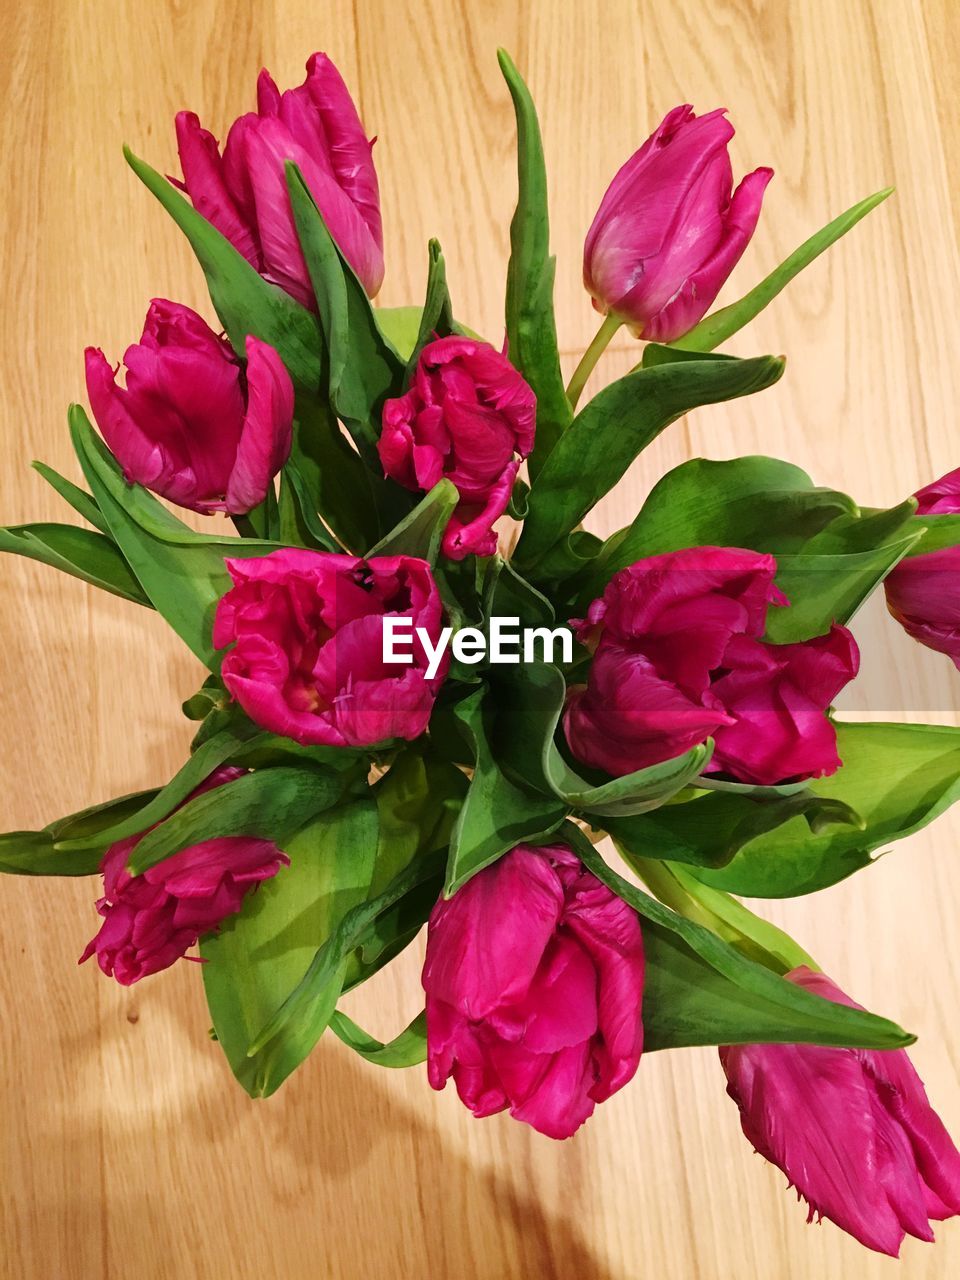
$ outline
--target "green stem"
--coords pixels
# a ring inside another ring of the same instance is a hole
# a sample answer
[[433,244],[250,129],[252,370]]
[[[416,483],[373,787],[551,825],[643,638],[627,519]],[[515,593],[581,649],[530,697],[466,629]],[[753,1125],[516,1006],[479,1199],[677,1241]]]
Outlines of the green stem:
[[231,519],[237,531],[241,537],[257,539],[261,536],[254,524],[249,515],[245,514],[232,515]]
[[596,335],[588,347],[574,372],[567,389],[567,397],[573,409],[575,409],[584,387],[602,354],[624,321],[609,312],[605,317]]

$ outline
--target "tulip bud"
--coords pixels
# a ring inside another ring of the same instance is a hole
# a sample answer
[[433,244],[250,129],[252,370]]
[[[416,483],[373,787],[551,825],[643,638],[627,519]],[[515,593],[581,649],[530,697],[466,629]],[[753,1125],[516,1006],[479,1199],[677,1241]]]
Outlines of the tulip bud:
[[635,1074],[642,1051],[643,943],[638,915],[582,865],[571,849],[565,845],[518,846],[469,880],[451,900],[438,902],[430,916],[423,981],[426,997],[429,1082],[440,1090],[452,1075],[461,1100],[479,1118],[510,1108],[511,1115],[553,1138],[570,1137],[602,1101],[624,1086]]
[[116,385],[116,373],[99,349],[86,348],[86,383],[91,406],[105,441],[119,461],[128,481],[143,485],[180,506],[204,513],[216,511],[243,514],[259,504],[290,454],[294,397],[292,382],[276,350],[252,335],[247,337],[245,369],[224,337],[216,335],[198,314],[177,303],[156,299],[150,305],[140,342],[125,351],[126,389]]
[[[217,929],[222,921],[240,910],[245,895],[290,863],[288,858],[269,840],[243,836],[215,838],[184,849],[134,877],[127,871],[127,862],[146,831],[111,845],[101,863],[105,892],[96,907],[104,922],[79,959],[81,964],[95,954],[101,970],[125,986],[170,966],[196,944],[201,935]],[[233,781],[246,771],[222,766],[191,794],[189,799]]]
[[639,337],[660,342],[672,342],[692,329],[706,313],[750,241],[758,220],[765,188],[774,171],[758,167],[732,192],[732,172],[727,146],[735,131],[720,109],[697,118],[688,104],[671,110],[656,131],[622,167],[607,190],[585,240],[583,279],[598,311],[612,313],[633,327]]
[[316,53],[309,59],[304,84],[281,93],[265,69],[258,80],[258,109],[234,121],[221,158],[217,140],[191,112],[178,113],[176,125],[184,188],[198,211],[223,233],[260,273],[308,307],[315,307],[314,294],[298,237],[286,186],[285,161],[296,162],[334,240],[372,298],[378,292],[383,278],[383,244],[378,181],[368,141],[355,106],[336,67],[325,54]]
[[[902,561],[891,571],[884,583],[888,609],[911,637],[927,647],[949,656],[960,670],[960,546],[911,557]],[[960,467],[917,492],[918,514],[960,514]]]
[[463,337],[445,337],[428,344],[421,353],[411,388],[404,396],[385,402],[378,448],[384,472],[409,489],[427,491],[445,477],[455,485],[461,499],[444,533],[442,549],[450,559],[460,560],[471,554],[487,557],[496,553],[498,541],[493,525],[506,511],[521,460],[530,454],[534,443],[536,403],[534,392],[506,357],[484,342]]
[[[922,1083],[905,1050],[876,1051],[797,1044],[752,1044],[721,1047],[720,1057],[728,1082],[728,1092],[739,1107],[743,1133],[759,1153],[780,1168],[810,1207],[809,1218],[825,1216],[869,1248],[897,1257],[905,1234],[932,1242],[929,1220],[943,1220],[960,1213],[960,1155],[929,1102]],[[823,974],[802,966],[786,974],[786,979],[826,999],[859,1008]]]

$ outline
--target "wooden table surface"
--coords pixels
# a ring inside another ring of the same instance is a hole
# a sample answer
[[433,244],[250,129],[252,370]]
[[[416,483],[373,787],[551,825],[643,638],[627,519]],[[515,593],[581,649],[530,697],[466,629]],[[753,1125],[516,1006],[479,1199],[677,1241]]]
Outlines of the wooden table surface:
[[[506,45],[529,80],[543,119],[558,270],[557,303],[564,362],[571,369],[596,325],[579,280],[582,238],[609,177],[673,104],[726,105],[737,128],[735,169],[775,167],[759,231],[723,298],[738,296],[829,217],[889,182],[899,191],[734,342],[737,353],[788,352],[787,377],[762,397],[702,411],[664,433],[593,521],[598,532],[623,525],[663,469],[695,454],[779,453],[870,506],[894,501],[960,462],[960,295],[957,288],[960,26],[957,0],[633,0],[353,0],[169,1],[4,0],[0,7],[4,305],[0,321],[0,491],[3,522],[62,518],[63,508],[28,466],[37,456],[75,477],[64,408],[83,393],[82,347],[91,341],[116,356],[138,333],[148,298],[162,294],[211,311],[185,242],[122,163],[124,139],[166,173],[175,171],[173,112],[190,106],[216,134],[250,105],[261,64],[292,85],[312,49],[328,50],[352,87],[377,146],[386,233],[385,305],[421,299],[428,236],[442,240],[458,315],[498,342],[515,173],[513,116],[494,51]],[[3,1276],[30,1280],[393,1277],[810,1278],[893,1276],[896,1264],[867,1253],[829,1224],[811,1228],[780,1174],[749,1151],[712,1049],[649,1055],[636,1078],[573,1140],[558,1145],[503,1116],[475,1122],[452,1093],[432,1094],[422,1071],[378,1072],[330,1038],[273,1100],[252,1103],[234,1083],[211,1040],[198,971],[188,963],[126,991],[75,960],[95,926],[96,882],[4,878],[0,884],[0,1050]],[[199,668],[157,617],[27,561],[0,561],[0,828],[31,827],[98,800],[165,780],[181,762],[190,734],[177,706],[200,682]],[[857,999],[920,1033],[914,1057],[945,1120],[959,1136],[960,819],[948,816],[860,876],[818,896],[768,908]],[[960,677],[947,660],[920,654],[878,610],[860,624],[866,675],[847,706],[872,715],[959,720]],[[366,1026],[392,1035],[419,1003],[416,948],[351,1003]],[[934,1248],[907,1239],[898,1275],[911,1278],[960,1275],[960,1223],[943,1224]],[[624,370],[637,353],[625,336],[601,367],[605,378]]]

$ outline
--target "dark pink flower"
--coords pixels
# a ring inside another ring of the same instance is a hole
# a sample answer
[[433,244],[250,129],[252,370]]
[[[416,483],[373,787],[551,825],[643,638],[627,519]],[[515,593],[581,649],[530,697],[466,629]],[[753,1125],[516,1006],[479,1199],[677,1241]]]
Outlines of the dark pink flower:
[[[246,894],[290,861],[271,841],[249,837],[220,837],[183,849],[139,875],[132,876],[126,868],[132,852],[146,831],[110,846],[102,861],[104,895],[96,904],[104,922],[79,959],[81,964],[95,954],[101,970],[125,986],[166,968],[185,955],[203,934],[216,930],[223,920],[239,911]],[[208,778],[188,799],[230,782],[246,771],[223,766]]]
[[461,1100],[479,1118],[510,1108],[511,1115],[553,1138],[570,1137],[595,1109],[635,1075],[642,1049],[643,942],[637,914],[587,870],[567,845],[519,846],[473,877],[451,900],[438,902],[430,916],[423,983],[426,994],[429,1081],[438,1090],[452,1076]]
[[296,231],[286,185],[285,161],[296,162],[333,238],[372,298],[378,292],[383,278],[383,242],[377,177],[368,141],[351,96],[334,64],[321,52],[308,59],[306,79],[301,86],[281,93],[266,70],[261,71],[257,86],[258,110],[240,117],[230,129],[222,158],[216,140],[191,112],[178,113],[176,124],[184,187],[199,212],[221,231],[260,273],[306,305],[315,306],[313,290]]
[[443,537],[443,553],[458,561],[470,554],[489,556],[497,551],[497,536],[492,526],[506,510],[521,461],[534,447],[536,400],[532,389],[506,358],[485,342],[463,337],[446,337],[434,341],[423,348],[410,389],[404,396],[385,402],[379,451],[385,473],[409,489],[427,491],[445,477],[456,486],[461,499]]
[[224,683],[249,716],[260,726],[306,744],[369,746],[393,738],[416,739],[425,729],[450,659],[446,655],[435,677],[427,679],[428,657],[414,633],[410,665],[383,662],[383,618],[408,616],[414,629],[422,628],[435,646],[444,621],[440,597],[428,562],[405,556],[362,558],[308,550],[284,549],[263,557],[225,561],[235,585],[218,603],[212,640],[218,649],[233,645],[221,664]]
[[[905,1050],[877,1051],[807,1045],[756,1044],[721,1047],[719,1056],[728,1080],[728,1092],[738,1105],[744,1134],[760,1154],[779,1167],[809,1204],[809,1217],[825,1216],[870,1248],[897,1257],[905,1234],[932,1242],[929,1220],[943,1220],[960,1213],[960,1155],[929,1102],[922,1083]],[[858,1008],[830,979],[803,966],[787,974],[785,978],[828,1000]]]
[[[927,647],[950,656],[960,669],[960,546],[911,557],[902,561],[891,571],[884,583],[888,608],[910,636]],[[919,515],[960,514],[960,467],[917,492]]]
[[728,145],[735,131],[720,109],[698,117],[688,104],[671,110],[656,131],[617,173],[603,199],[584,243],[583,281],[598,310],[613,313],[631,325],[642,338],[668,343],[688,332],[704,316],[752,237],[759,217],[764,191],[774,171],[761,167],[745,177],[734,193]]
[[744,782],[764,785],[830,774],[839,766],[835,729],[824,713],[841,688],[856,675],[859,659],[856,644],[847,629],[836,625],[825,635],[799,644],[775,645],[763,641],[768,606],[787,603],[773,582],[777,567],[773,557],[735,548],[701,547],[650,557],[616,574],[584,619],[573,624],[583,640],[595,648],[586,687],[572,692],[565,716],[565,734],[576,759],[617,777],[676,756],[712,736],[716,747],[708,770],[729,774]]
[[221,510],[234,514],[246,513],[261,502],[290,453],[294,399],[292,382],[276,350],[251,335],[246,338],[246,365],[236,358],[228,341],[217,334],[190,308],[157,298],[150,305],[140,342],[125,351],[126,388],[118,387],[114,370],[99,349],[86,348],[86,381],[91,406],[106,443],[119,461],[127,479],[150,489],[178,505],[204,513]]

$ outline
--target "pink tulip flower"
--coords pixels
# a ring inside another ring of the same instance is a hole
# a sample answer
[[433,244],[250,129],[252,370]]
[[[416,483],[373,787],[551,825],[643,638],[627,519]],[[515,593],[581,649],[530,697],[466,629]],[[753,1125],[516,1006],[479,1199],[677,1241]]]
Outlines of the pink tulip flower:
[[291,380],[275,349],[251,335],[246,338],[246,364],[240,362],[226,338],[217,335],[197,313],[182,305],[157,298],[150,305],[140,342],[125,351],[126,387],[117,386],[116,373],[99,349],[86,348],[86,381],[91,407],[106,443],[117,458],[128,481],[141,484],[182,507],[202,512],[246,513],[261,502],[290,453],[295,395]]
[[603,199],[584,243],[583,280],[599,312],[610,312],[633,327],[641,338],[670,343],[688,332],[705,315],[751,239],[759,217],[764,191],[774,172],[768,168],[757,168],[733,191],[728,145],[735,132],[722,109],[697,117],[688,104],[671,110],[656,131],[617,173]]
[[462,1102],[479,1118],[510,1108],[511,1115],[552,1138],[569,1138],[603,1102],[635,1075],[642,1049],[643,942],[637,914],[593,875],[566,845],[533,847],[521,845],[470,879],[451,900],[437,902],[429,921],[423,984],[426,994],[429,1082],[437,1090],[452,1076]]
[[354,103],[336,67],[324,53],[314,53],[309,60],[304,84],[281,93],[266,69],[260,72],[257,88],[258,110],[239,117],[230,128],[222,157],[217,140],[190,111],[177,114],[176,125],[184,188],[198,211],[214,225],[263,276],[309,307],[315,306],[313,289],[297,234],[286,183],[285,161],[296,162],[334,240],[372,298],[378,292],[384,275],[383,244],[378,181],[372,158],[372,141],[368,141]]
[[[922,1083],[905,1050],[877,1051],[796,1044],[755,1044],[721,1047],[719,1056],[728,1080],[728,1092],[739,1107],[743,1132],[758,1152],[781,1169],[809,1205],[809,1216],[827,1217],[867,1247],[897,1257],[905,1234],[932,1242],[931,1220],[943,1220],[960,1213],[960,1155],[928,1100]],[[802,966],[785,975],[788,980],[833,1002],[859,1008],[826,976]]]

